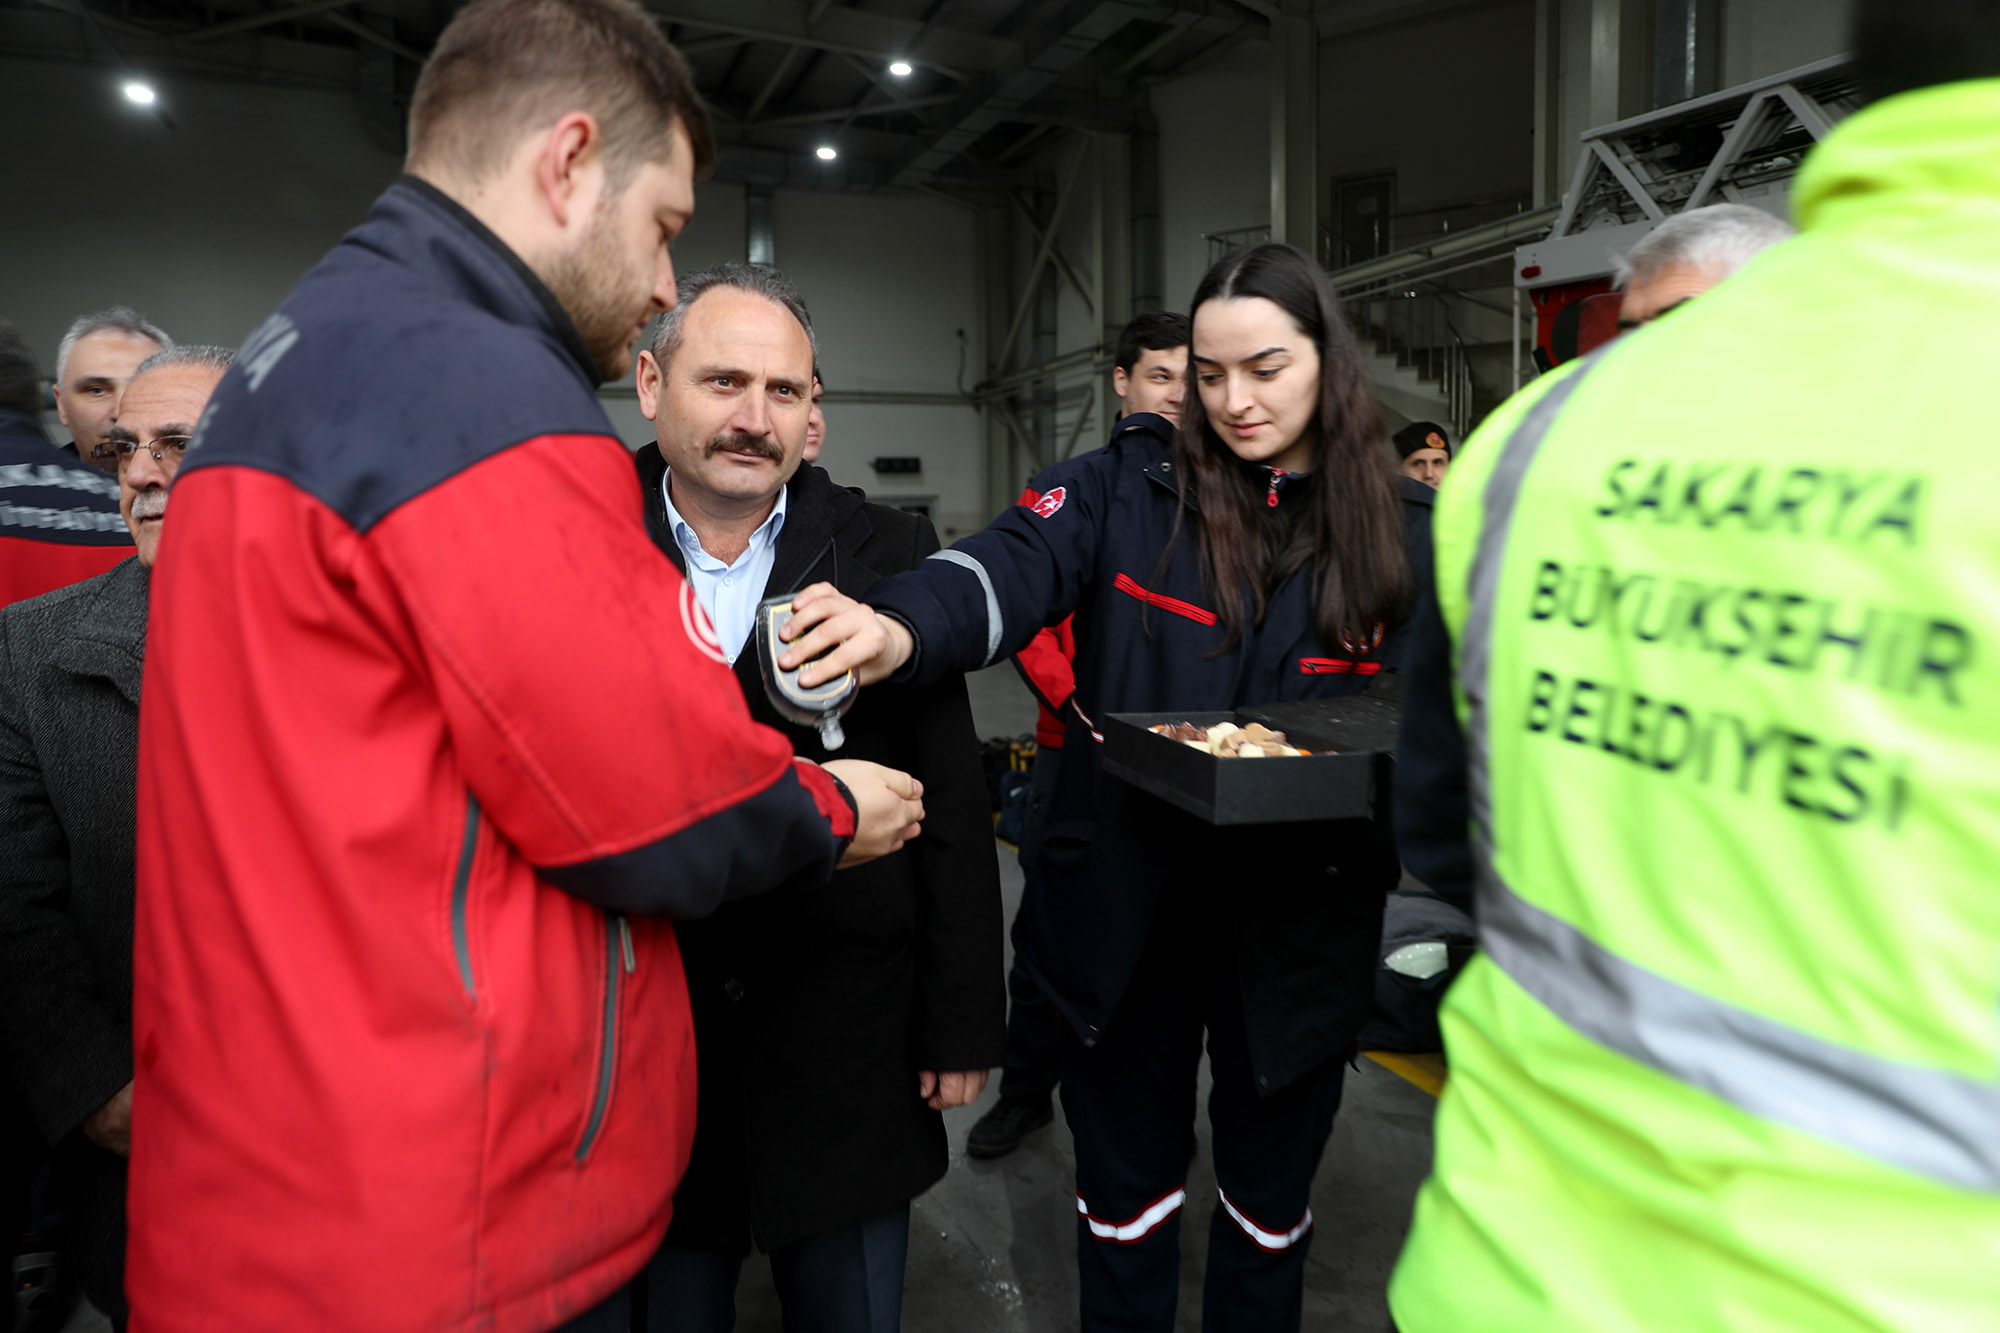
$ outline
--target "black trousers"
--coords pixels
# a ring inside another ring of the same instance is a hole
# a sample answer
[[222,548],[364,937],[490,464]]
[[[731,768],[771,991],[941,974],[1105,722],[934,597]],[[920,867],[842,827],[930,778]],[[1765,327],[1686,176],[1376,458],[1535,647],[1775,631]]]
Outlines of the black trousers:
[[[773,1277],[780,1298],[783,1326],[787,1333],[892,1333],[899,1328],[911,1209],[906,1204],[872,1219],[780,1247],[770,1254]],[[645,1277],[648,1289],[646,1319],[634,1321],[634,1333],[730,1333],[736,1322],[735,1295],[745,1255],[702,1251],[664,1244],[650,1262]]]
[[[1025,968],[1017,951],[1006,979],[1010,1002],[999,1092],[1001,1098],[1047,1100],[1058,1082],[1060,1031],[1065,1024],[1059,1012]],[[1033,876],[1032,862],[1039,845],[1062,751],[1045,748],[1036,751],[1018,858],[1025,874]]]
[[1174,1329],[1179,1278],[1179,1231],[1193,1141],[1197,1075],[1205,1031],[1214,1084],[1208,1106],[1219,1197],[1210,1228],[1203,1311],[1205,1333],[1292,1333],[1300,1327],[1304,1262],[1314,1232],[1308,1197],[1339,1103],[1345,1066],[1337,1058],[1272,1096],[1259,1096],[1249,1057],[1238,970],[1187,903],[1165,903],[1134,980],[1101,1040],[1086,1048],[1065,1023],[1061,1049],[1062,1102],[1075,1140],[1082,1327],[1089,1333]]

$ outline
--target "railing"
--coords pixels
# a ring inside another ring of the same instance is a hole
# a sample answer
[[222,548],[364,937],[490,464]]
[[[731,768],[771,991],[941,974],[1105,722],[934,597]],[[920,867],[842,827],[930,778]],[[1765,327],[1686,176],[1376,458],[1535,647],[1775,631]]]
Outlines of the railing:
[[1382,293],[1345,304],[1363,336],[1372,339],[1378,352],[1395,356],[1399,364],[1414,369],[1420,381],[1435,382],[1443,398],[1444,419],[1455,440],[1462,440],[1472,424],[1476,386],[1466,345],[1452,321],[1446,303],[1455,294],[1426,285]]
[[1414,247],[1427,247],[1444,239],[1510,220],[1514,216],[1532,210],[1528,197],[1511,194],[1470,199],[1401,210],[1389,215],[1390,235],[1401,244],[1399,251],[1381,251],[1357,238],[1335,238],[1328,228],[1323,227],[1322,262],[1330,269],[1339,270],[1370,262],[1388,253],[1398,253]]
[[1355,301],[1420,280],[1430,280],[1503,259],[1510,261],[1515,248],[1526,241],[1545,237],[1560,212],[1560,206],[1552,205],[1510,216],[1333,271],[1331,275],[1344,301]]
[[1270,241],[1270,230],[1269,224],[1211,233],[1204,233],[1201,238],[1207,243],[1207,265],[1212,266],[1234,251]]
[[[1489,306],[1516,324],[1518,312],[1462,291],[1439,280],[1475,269],[1494,268],[1493,286],[1510,285],[1512,256],[1519,243],[1545,236],[1561,209],[1557,204],[1501,217],[1474,227],[1443,233],[1425,242],[1331,271],[1341,302],[1364,336],[1373,340],[1380,352],[1395,354],[1400,364],[1414,366],[1420,380],[1437,384],[1443,399],[1443,422],[1460,438],[1473,423],[1477,387],[1467,346],[1450,316],[1450,302]],[[1204,234],[1211,265],[1236,250],[1268,240],[1271,229],[1263,225]],[[1322,261],[1332,249],[1332,239],[1321,229]]]

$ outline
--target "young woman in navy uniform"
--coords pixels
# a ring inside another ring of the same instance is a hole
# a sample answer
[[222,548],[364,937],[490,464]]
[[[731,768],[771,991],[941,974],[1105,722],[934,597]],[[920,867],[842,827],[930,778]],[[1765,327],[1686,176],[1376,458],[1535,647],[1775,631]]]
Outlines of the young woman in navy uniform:
[[1356,342],[1323,271],[1295,248],[1266,244],[1231,256],[1210,270],[1195,294],[1188,402],[1178,432],[1159,416],[1126,417],[1106,448],[1045,470],[1019,505],[915,571],[878,582],[860,607],[820,584],[799,596],[794,659],[842,646],[801,674],[808,683],[854,666],[862,678],[926,681],[1006,659],[1041,629],[1074,612],[1077,685],[1040,859],[1016,931],[1017,949],[1066,1018],[1061,1068],[1064,1108],[1075,1139],[1082,1324],[1088,1330],[1172,1329],[1178,1288],[1179,1238],[1204,1034],[1214,1079],[1208,1106],[1219,1195],[1210,1231],[1203,1322],[1206,1330],[1287,1330],[1299,1327],[1305,1254],[1314,1230],[1308,1195],[1338,1104],[1345,1062],[1370,1005],[1384,896],[1400,873],[1385,819],[1215,829],[1102,772],[1098,718],[1116,712],[1217,710],[1358,692],[1398,656],[1399,628],[1429,577],[1406,553],[1428,551],[1430,488],[1398,477]]

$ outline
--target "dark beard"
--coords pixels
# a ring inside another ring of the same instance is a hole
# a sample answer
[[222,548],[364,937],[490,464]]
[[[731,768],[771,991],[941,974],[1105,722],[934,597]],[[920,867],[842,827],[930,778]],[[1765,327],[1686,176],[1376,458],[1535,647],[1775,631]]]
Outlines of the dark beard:
[[612,226],[611,199],[601,203],[577,248],[553,261],[544,282],[571,318],[599,373],[608,381],[620,379],[630,370],[631,349],[646,301],[647,276],[636,266],[624,264]]

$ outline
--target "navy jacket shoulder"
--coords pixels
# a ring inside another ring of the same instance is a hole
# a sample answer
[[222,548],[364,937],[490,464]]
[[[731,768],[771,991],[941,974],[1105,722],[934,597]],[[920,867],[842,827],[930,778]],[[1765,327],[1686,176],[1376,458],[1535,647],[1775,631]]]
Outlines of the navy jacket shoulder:
[[278,473],[308,492],[363,532],[405,502],[514,444],[551,435],[614,434],[595,394],[598,372],[574,325],[547,289],[505,244],[456,203],[421,181],[406,176],[379,198],[366,221],[345,237],[248,339],[211,401],[186,462],[189,469],[232,464]]
[[52,448],[35,418],[22,412],[0,409],[0,535],[68,545],[130,546],[131,538],[118,508],[118,482],[80,461],[74,452]]

